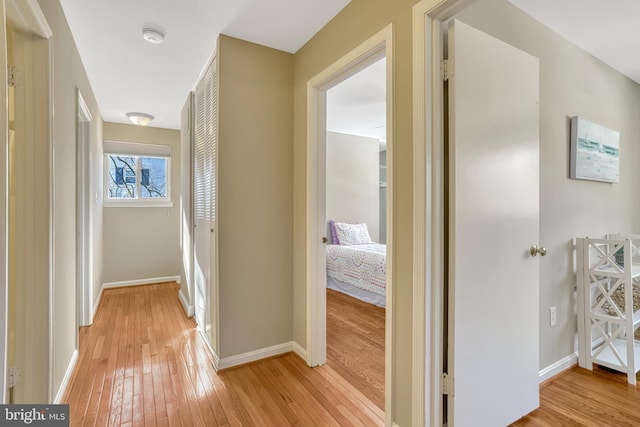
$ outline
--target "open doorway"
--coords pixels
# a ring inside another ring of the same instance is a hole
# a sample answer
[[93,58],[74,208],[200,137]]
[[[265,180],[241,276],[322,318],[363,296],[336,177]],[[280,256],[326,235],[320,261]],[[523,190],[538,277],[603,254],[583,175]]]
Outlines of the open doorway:
[[386,278],[386,192],[387,188],[386,143],[386,58],[383,57],[327,91],[326,184],[326,218],[329,224],[328,243],[326,247],[327,327],[327,364],[353,385],[379,407],[384,410],[384,341]]
[[[390,343],[392,339],[393,253],[393,113],[393,58],[392,25],[389,25],[348,53],[307,83],[307,97],[308,101],[307,116],[308,137],[307,142],[307,338],[306,358],[308,366],[318,366],[327,363],[327,249],[330,233],[327,211],[327,142],[329,137],[327,123],[327,94],[333,88],[383,59],[385,108],[383,121],[374,125],[386,138],[386,189],[385,220],[383,236],[380,240],[379,203],[373,209],[378,215],[378,220],[371,221],[371,228],[377,229],[375,239],[386,243],[386,256],[377,265],[384,265],[386,273],[380,283],[384,289],[383,301],[385,306],[383,319],[384,329],[384,382],[377,387],[383,389],[382,399],[386,417],[393,417],[391,410],[391,376],[392,356]],[[380,184],[380,143],[379,138],[373,150],[375,158],[375,191],[379,198]],[[366,99],[370,94],[370,90],[364,90],[360,95]],[[361,349],[358,356],[365,358],[365,352]],[[350,222],[363,222],[356,219],[345,219]]]

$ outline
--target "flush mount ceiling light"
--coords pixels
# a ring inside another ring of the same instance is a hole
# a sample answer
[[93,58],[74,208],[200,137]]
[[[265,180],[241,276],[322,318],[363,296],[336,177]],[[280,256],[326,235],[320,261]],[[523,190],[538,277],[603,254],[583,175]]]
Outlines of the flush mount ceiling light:
[[130,112],[126,114],[129,119],[133,124],[141,126],[145,126],[149,125],[154,118],[154,116],[145,113],[135,112]]
[[165,38],[165,34],[161,31],[156,29],[150,28],[143,28],[142,33],[143,37],[147,42],[155,44],[159,44],[163,42]]

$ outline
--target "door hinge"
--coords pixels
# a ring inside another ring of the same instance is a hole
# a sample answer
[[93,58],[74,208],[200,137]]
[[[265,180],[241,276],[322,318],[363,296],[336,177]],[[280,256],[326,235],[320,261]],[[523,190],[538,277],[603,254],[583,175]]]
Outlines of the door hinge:
[[7,382],[7,388],[12,388],[20,381],[21,377],[21,373],[19,368],[15,367],[11,367],[8,369]]
[[18,68],[11,66],[9,66],[7,70],[8,70],[7,75],[7,83],[9,87],[15,87],[18,85],[19,79],[19,72],[20,72]]
[[452,396],[453,396],[454,388],[454,382],[453,377],[447,374],[448,373],[443,373],[441,377],[441,393],[445,395]]
[[449,58],[451,59],[445,59],[441,60],[440,68],[441,74],[443,81],[447,81],[448,80],[452,77],[454,76],[454,63],[453,58]]

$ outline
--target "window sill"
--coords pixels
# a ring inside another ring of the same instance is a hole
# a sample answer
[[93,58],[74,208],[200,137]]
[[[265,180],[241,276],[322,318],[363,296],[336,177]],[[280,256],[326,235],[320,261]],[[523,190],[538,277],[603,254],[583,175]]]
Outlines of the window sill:
[[126,208],[156,208],[173,207],[173,202],[169,201],[142,201],[138,200],[126,201],[121,201],[105,200],[103,205],[106,209],[107,207]]

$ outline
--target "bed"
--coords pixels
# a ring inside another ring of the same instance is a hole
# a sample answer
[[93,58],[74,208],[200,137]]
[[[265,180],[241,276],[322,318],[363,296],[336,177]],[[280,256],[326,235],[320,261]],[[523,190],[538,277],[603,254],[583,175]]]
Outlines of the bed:
[[[335,222],[338,232],[334,235],[332,230],[332,242],[337,244],[330,244],[326,246],[326,256],[327,288],[335,290],[349,295],[364,301],[385,308],[386,292],[386,245],[372,242],[367,233],[358,238],[352,238],[339,231],[340,224]],[[349,226],[360,225],[362,224],[347,224]]]

